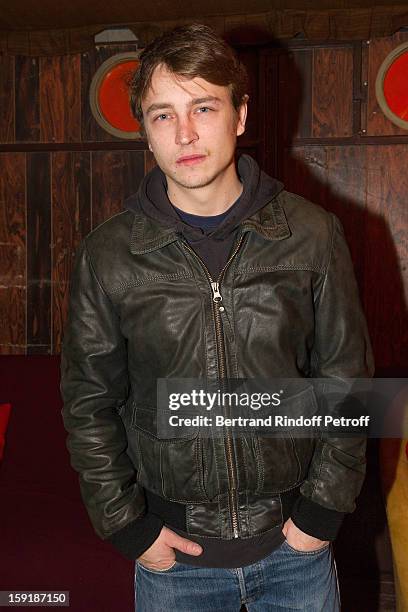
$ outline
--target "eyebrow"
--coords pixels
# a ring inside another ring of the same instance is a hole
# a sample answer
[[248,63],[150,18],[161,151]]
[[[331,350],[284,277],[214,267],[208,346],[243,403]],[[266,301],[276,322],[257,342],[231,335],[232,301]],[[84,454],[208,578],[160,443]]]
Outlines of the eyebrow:
[[[215,96],[205,96],[207,97],[196,98],[192,99],[187,106],[193,106],[197,104],[201,104],[207,102],[222,103],[221,99]],[[146,111],[146,115],[156,110],[160,110],[174,107],[171,103],[164,102],[162,103],[154,103],[150,105]]]

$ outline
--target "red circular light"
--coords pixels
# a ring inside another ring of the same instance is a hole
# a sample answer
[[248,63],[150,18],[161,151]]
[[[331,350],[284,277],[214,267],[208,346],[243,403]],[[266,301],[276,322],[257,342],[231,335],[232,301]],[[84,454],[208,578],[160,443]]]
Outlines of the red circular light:
[[129,102],[129,95],[128,86],[130,78],[139,65],[138,61],[133,60],[121,62],[116,65],[105,74],[99,88],[98,95],[98,104],[100,112],[108,123],[117,129],[126,132],[137,132],[140,128],[139,122],[133,117]]
[[389,67],[384,78],[383,89],[386,102],[392,112],[404,121],[408,121],[408,53],[406,52],[397,57]]

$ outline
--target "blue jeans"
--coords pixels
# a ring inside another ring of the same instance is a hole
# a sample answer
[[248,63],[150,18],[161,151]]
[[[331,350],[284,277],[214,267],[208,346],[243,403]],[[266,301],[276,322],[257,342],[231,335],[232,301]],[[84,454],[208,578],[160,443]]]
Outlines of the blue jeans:
[[241,605],[245,604],[248,612],[265,612],[301,610],[305,612],[337,612],[341,609],[336,568],[331,543],[316,552],[303,552],[297,551],[284,541],[282,545],[261,561],[241,568],[228,569],[196,567],[177,562],[169,569],[161,571],[147,569],[137,561],[135,565],[135,592],[136,612],[162,612],[167,609],[173,612],[239,612]]

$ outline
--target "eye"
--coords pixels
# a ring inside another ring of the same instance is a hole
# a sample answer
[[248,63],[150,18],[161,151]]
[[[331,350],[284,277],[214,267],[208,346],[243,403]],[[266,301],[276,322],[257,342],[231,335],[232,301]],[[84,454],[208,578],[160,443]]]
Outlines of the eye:
[[162,121],[168,117],[168,115],[164,113],[163,113],[159,115],[153,120],[156,121]]
[[208,107],[200,107],[196,110],[200,113],[212,110]]

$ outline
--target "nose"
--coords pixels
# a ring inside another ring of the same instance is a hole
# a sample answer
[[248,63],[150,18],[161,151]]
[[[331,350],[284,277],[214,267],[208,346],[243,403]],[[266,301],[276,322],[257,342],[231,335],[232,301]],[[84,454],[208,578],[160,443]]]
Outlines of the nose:
[[195,141],[199,138],[192,120],[188,117],[185,118],[179,118],[177,123],[176,140],[175,139],[176,144],[186,145],[191,143]]

